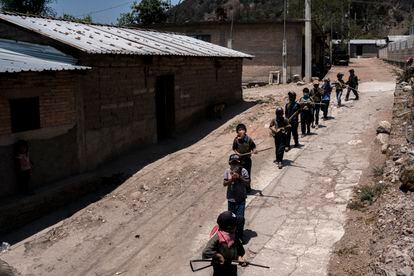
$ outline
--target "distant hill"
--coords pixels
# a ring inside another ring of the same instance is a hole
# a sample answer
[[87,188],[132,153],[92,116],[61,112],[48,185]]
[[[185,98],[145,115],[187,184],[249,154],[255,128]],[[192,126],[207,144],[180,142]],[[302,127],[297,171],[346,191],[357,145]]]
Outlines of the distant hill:
[[[412,9],[414,12],[414,0],[362,0],[352,1],[350,12],[351,23],[348,25],[348,5],[344,4],[347,0],[313,0],[313,17],[320,26],[326,31],[330,31],[331,21],[335,32],[347,36],[349,26],[352,37],[381,37],[391,34],[407,34],[412,18]],[[181,4],[172,8],[169,13],[168,22],[173,23],[195,22],[206,21],[230,21],[232,13],[236,21],[243,22],[266,21],[283,18],[283,0],[184,0]],[[304,0],[289,0],[289,18],[304,18]]]

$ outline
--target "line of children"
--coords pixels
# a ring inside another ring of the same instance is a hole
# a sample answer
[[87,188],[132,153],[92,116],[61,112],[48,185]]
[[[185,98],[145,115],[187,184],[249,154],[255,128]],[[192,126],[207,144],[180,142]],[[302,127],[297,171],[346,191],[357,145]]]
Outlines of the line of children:
[[[257,153],[255,144],[252,138],[247,135],[247,128],[243,123],[236,126],[237,135],[234,140],[232,148],[235,153],[229,156],[229,168],[225,170],[224,175],[223,186],[227,188],[227,194],[228,210],[220,214],[217,219],[217,226],[212,230],[209,241],[203,251],[202,255],[203,259],[212,259],[214,276],[237,276],[237,266],[232,264],[234,260],[238,261],[242,266],[247,264],[244,259],[245,251],[243,247],[244,236],[243,236],[245,220],[246,199],[251,190],[251,170],[252,166],[251,153]],[[341,106],[341,99],[343,91],[346,85],[342,79],[344,74],[337,74],[338,79],[332,86],[328,78],[324,79],[324,83],[321,88],[318,81],[313,81],[313,89],[304,88],[302,98],[296,103],[296,92],[288,92],[289,101],[286,105],[284,110],[279,105],[276,109],[275,116],[270,123],[269,128],[274,139],[275,147],[276,163],[279,169],[283,169],[283,159],[285,151],[290,150],[290,141],[292,135],[296,146],[299,146],[298,130],[299,122],[298,118],[300,113],[302,136],[309,135],[311,127],[319,127],[319,112],[322,106],[323,118],[327,119],[332,90],[335,85],[338,106]],[[353,80],[351,88],[355,86],[355,80]],[[347,100],[350,91],[348,87]],[[355,94],[357,100],[359,94]]]

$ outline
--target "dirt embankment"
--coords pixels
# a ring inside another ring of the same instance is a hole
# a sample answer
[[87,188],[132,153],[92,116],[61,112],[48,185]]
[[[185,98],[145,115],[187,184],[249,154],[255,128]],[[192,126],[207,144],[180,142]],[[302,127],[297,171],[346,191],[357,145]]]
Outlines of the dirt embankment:
[[[413,124],[412,108],[413,104],[413,92],[404,90],[402,85],[397,85],[391,125],[392,126],[388,149],[386,155],[381,156],[381,146],[376,144],[377,149],[371,156],[371,169],[365,173],[362,184],[357,187],[353,201],[348,206],[348,220],[344,237],[337,244],[331,259],[329,269],[329,275],[387,275],[409,276],[414,275],[414,212],[414,193],[408,190],[414,188],[414,149],[412,128]],[[402,183],[406,184],[401,188]]]

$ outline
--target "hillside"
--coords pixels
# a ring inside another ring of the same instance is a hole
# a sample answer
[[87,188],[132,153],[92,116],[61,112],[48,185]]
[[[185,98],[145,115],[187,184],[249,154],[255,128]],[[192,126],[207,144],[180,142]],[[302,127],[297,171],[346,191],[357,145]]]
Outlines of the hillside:
[[[346,37],[349,33],[351,37],[378,37],[385,36],[389,34],[408,34],[411,18],[410,12],[413,8],[414,4],[412,0],[400,0],[378,1],[361,0],[353,1],[348,7],[348,2],[343,0],[320,0],[314,2],[312,9],[314,20],[326,31],[330,31],[331,24],[334,32],[339,37]],[[243,22],[266,21],[280,19],[283,17],[283,0],[184,0],[182,3],[172,8],[169,13],[168,23],[177,23],[207,21],[230,21],[233,13],[235,21]],[[304,0],[289,0],[288,18],[304,18]]]

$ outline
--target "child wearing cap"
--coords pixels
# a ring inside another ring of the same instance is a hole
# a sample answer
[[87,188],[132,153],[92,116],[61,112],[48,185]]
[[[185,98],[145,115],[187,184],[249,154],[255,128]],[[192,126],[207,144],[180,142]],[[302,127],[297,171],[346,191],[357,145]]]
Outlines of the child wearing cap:
[[229,158],[229,162],[230,168],[226,169],[224,173],[224,178],[223,185],[227,188],[227,192],[228,210],[234,213],[238,217],[243,218],[240,222],[237,227],[236,235],[238,239],[243,239],[244,224],[244,218],[246,202],[247,194],[247,187],[249,186],[250,180],[249,175],[246,169],[241,166],[240,159],[237,154],[232,154]]
[[[240,156],[240,162],[242,167],[246,169],[249,175],[251,181],[251,173],[252,164],[251,155],[252,153],[256,154],[257,153],[256,149],[256,145],[251,137],[247,136],[247,127],[243,124],[238,124],[236,128],[237,135],[234,140],[232,148],[235,153]],[[247,193],[251,192],[250,180],[247,189]]]
[[218,227],[214,228],[210,236],[210,239],[202,253],[202,259],[212,259],[213,267],[214,271],[213,276],[237,276],[237,266],[232,265],[232,261],[238,261],[243,266],[247,265],[244,258],[245,252],[242,244],[236,237],[236,228],[238,224],[237,222],[238,218],[235,214],[229,211],[225,211],[218,216],[217,221]]

